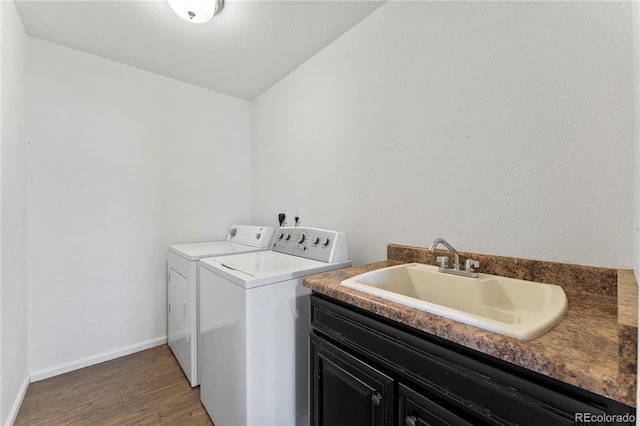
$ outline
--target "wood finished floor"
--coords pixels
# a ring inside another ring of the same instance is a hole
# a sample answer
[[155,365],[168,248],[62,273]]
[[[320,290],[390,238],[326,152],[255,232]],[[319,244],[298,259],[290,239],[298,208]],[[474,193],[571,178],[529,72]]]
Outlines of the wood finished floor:
[[191,388],[167,344],[34,383],[30,385],[14,425],[44,425],[51,426],[74,425],[82,426],[113,425],[213,425],[200,401],[199,388]]

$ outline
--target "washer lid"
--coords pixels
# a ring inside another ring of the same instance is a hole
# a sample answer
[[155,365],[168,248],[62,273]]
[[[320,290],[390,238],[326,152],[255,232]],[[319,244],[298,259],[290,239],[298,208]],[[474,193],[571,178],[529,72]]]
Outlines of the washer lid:
[[169,246],[169,250],[180,256],[192,261],[198,260],[204,257],[210,257],[218,255],[225,255],[237,253],[243,253],[261,250],[265,250],[265,248],[261,248],[229,241],[216,241],[214,242],[207,242],[173,245]]
[[249,255],[235,255],[216,257],[215,261],[229,269],[239,271],[251,276],[256,277],[271,275],[287,272],[312,269],[325,265],[327,263],[284,254],[271,251],[264,251],[262,252],[252,253]]
[[328,263],[270,251],[257,252],[208,258],[200,260],[200,267],[208,270],[232,282],[239,286],[247,289],[275,284],[285,281],[302,278],[309,275],[351,266],[351,260],[335,263]]

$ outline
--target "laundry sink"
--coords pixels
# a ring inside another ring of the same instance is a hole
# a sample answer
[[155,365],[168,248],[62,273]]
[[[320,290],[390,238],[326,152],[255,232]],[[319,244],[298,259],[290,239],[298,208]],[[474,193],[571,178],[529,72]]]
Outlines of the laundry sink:
[[556,285],[527,281],[480,273],[477,278],[452,275],[439,272],[437,266],[413,263],[394,266],[367,272],[343,281],[341,285],[397,303],[521,340],[530,340],[543,334],[561,320],[567,309],[567,298],[563,289]]

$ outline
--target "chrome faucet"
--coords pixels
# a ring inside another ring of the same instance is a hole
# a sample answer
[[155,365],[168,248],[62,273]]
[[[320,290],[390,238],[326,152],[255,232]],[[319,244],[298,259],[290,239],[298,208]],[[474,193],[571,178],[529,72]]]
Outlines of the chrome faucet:
[[448,265],[449,258],[445,256],[439,257],[437,259],[439,266],[438,272],[440,272],[464,276],[475,278],[479,276],[476,270],[479,266],[479,262],[468,258],[465,263],[465,269],[461,271],[460,264],[459,255],[458,251],[445,240],[442,238],[436,238],[430,246],[429,250],[434,253],[438,245],[442,245],[454,254],[454,264],[453,268],[449,268]]
[[460,270],[459,254],[456,249],[452,246],[445,240],[442,238],[436,238],[428,249],[432,252],[435,252],[436,248],[440,243],[444,246],[454,254],[454,270]]

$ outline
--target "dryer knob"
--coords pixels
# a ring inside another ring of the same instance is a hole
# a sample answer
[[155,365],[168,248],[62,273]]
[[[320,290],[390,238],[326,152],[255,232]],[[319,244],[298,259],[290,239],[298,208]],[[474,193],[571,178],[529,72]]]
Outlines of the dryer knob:
[[305,238],[305,235],[303,234],[301,234],[299,238],[298,243],[300,243],[304,242]]

